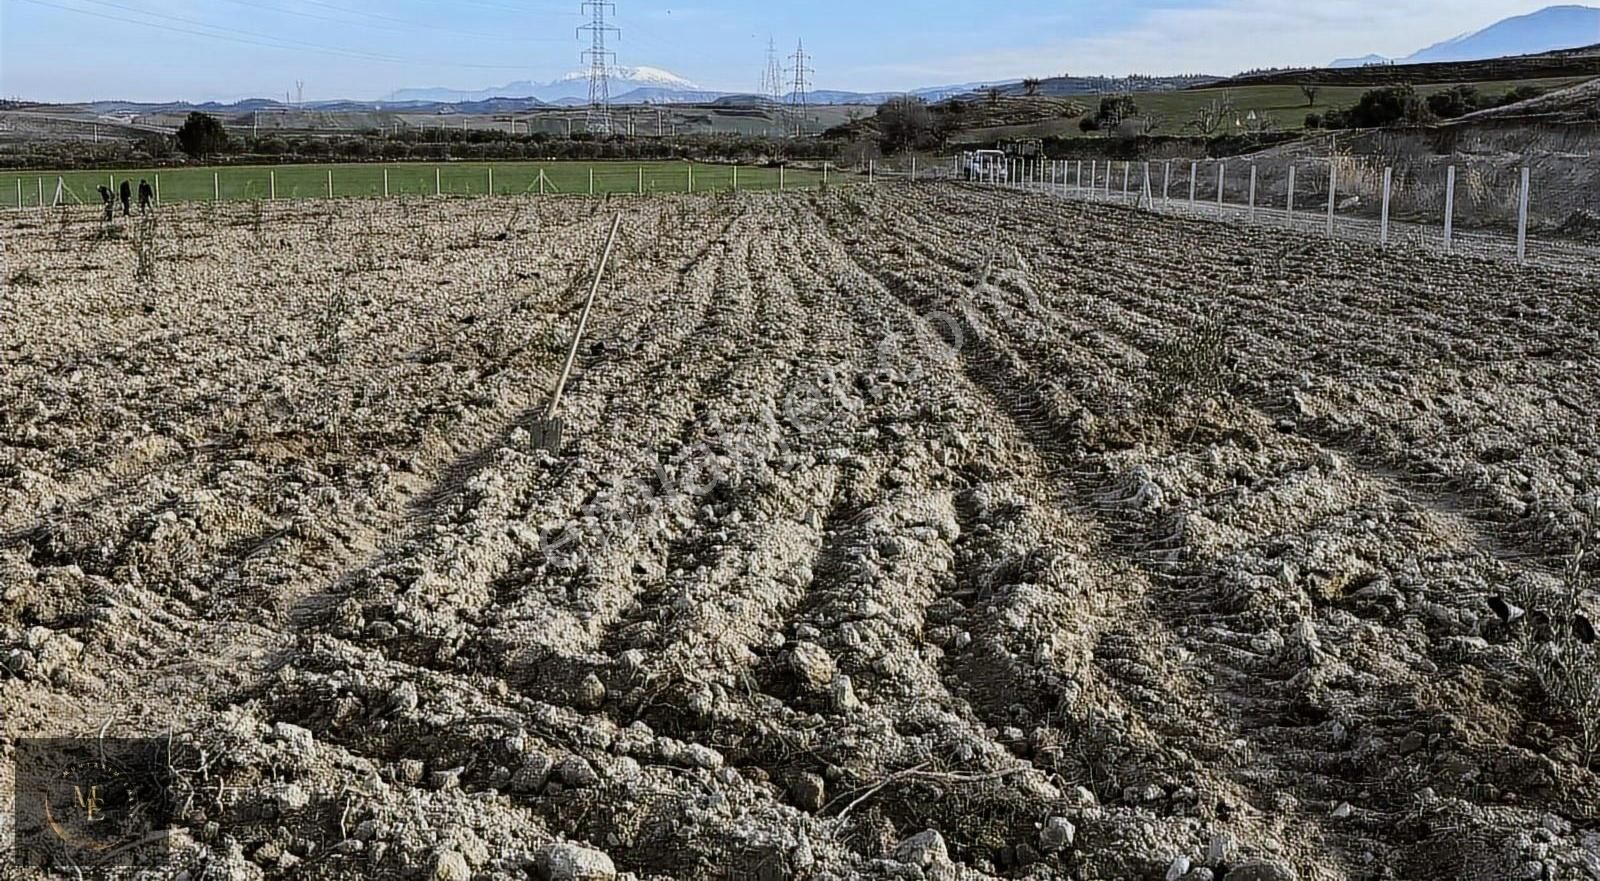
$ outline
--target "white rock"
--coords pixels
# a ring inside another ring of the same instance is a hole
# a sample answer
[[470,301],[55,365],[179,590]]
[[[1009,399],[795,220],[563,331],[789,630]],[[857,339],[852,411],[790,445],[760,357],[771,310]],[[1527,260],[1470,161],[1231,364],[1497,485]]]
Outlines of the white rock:
[[1074,825],[1066,817],[1052,816],[1046,822],[1039,836],[1041,850],[1046,853],[1054,853],[1066,848],[1070,848],[1074,844],[1076,830]]
[[607,881],[616,877],[616,869],[610,857],[602,851],[568,843],[556,843],[548,846],[541,851],[536,859],[536,867],[540,876],[548,881]]
[[921,867],[927,867],[948,862],[948,854],[946,844],[942,836],[938,831],[929,829],[918,833],[902,841],[894,850],[895,861]]

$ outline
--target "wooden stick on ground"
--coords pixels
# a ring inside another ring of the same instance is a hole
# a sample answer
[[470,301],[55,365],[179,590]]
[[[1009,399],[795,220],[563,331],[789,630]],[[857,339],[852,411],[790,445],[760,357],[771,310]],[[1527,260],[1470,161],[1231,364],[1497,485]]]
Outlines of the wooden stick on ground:
[[618,214],[615,218],[578,323],[572,337],[565,362],[546,411],[543,428],[547,438],[554,429],[554,444],[544,441],[546,448],[553,446],[558,447],[560,430],[557,421],[559,408],[564,396],[566,386],[571,376],[584,333],[609,260],[613,252],[623,215]]

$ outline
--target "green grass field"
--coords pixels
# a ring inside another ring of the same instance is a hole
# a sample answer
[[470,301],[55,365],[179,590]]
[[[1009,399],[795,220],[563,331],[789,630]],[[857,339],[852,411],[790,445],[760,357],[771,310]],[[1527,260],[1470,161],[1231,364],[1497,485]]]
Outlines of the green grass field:
[[693,192],[732,191],[736,176],[739,190],[805,189],[819,186],[824,175],[818,171],[678,162],[554,162],[350,164],[183,168],[179,169],[0,173],[0,206],[29,208],[45,204],[52,204],[59,177],[77,202],[99,204],[96,188],[105,183],[115,190],[123,179],[159,181],[160,200],[165,203],[219,200],[284,199],[376,198],[384,196],[386,172],[389,195],[485,195],[490,189],[491,170],[495,195],[541,193],[540,172],[544,172],[544,194],[589,194],[603,194],[688,193],[692,174]]
[[[1153,115],[1163,120],[1155,135],[1181,135],[1194,133],[1187,125],[1198,111],[1230,97],[1239,115],[1246,118],[1250,112],[1270,117],[1277,129],[1291,131],[1303,129],[1306,115],[1353,107],[1372,86],[1323,86],[1314,107],[1309,105],[1299,87],[1290,84],[1143,93],[1134,96],[1141,114]],[[975,142],[997,138],[1062,136],[1069,137],[1084,136],[1075,117],[1009,126],[964,131],[958,140]],[[1517,87],[1531,85],[1550,91],[1586,82],[1588,77],[1471,82],[1485,98],[1496,99]],[[1454,83],[1416,86],[1418,94],[1425,96],[1450,89]],[[1100,95],[1082,99],[1086,106],[1098,106]]]

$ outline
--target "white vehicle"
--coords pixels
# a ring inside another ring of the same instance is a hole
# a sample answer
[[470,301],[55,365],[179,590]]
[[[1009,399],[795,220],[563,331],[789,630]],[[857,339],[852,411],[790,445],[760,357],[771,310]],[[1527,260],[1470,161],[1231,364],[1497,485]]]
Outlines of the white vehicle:
[[966,180],[1005,182],[1008,178],[1008,162],[1005,154],[999,150],[979,150],[964,152],[961,157],[962,177]]

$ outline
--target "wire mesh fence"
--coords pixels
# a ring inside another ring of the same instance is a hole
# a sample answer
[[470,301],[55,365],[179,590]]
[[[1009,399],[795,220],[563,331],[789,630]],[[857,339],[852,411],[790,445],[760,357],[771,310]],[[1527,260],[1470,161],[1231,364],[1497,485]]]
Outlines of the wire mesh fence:
[[1064,197],[1181,215],[1268,225],[1391,246],[1408,246],[1482,257],[1587,263],[1600,254],[1600,190],[1572,187],[1569,164],[1588,157],[1457,156],[1332,155],[1320,157],[1288,156],[1175,160],[1008,160],[965,177],[977,184],[1040,191]]

